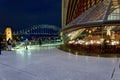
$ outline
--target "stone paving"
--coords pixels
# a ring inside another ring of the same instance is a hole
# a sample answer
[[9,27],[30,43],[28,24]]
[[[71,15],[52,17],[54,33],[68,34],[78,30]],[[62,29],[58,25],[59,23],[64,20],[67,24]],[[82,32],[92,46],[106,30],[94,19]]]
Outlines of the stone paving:
[[2,51],[2,55],[0,55],[0,80],[120,80],[120,59],[118,58],[110,58],[98,57],[86,56],[74,55],[70,53],[62,51],[54,47],[46,47],[32,46],[27,50],[25,50],[24,47],[10,51]]

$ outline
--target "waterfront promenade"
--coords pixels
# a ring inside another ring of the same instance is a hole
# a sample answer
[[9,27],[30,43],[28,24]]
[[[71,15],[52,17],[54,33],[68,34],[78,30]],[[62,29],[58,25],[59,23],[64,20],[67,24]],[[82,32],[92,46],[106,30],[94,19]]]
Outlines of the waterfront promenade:
[[24,47],[20,47],[11,51],[2,51],[2,55],[0,55],[0,80],[120,80],[120,76],[119,78],[120,72],[120,58],[111,58],[97,57],[87,56],[75,55],[68,52],[65,52],[60,50],[55,47],[49,46],[50,47],[43,46],[39,47],[38,45],[34,46],[29,47],[29,48],[27,51]]

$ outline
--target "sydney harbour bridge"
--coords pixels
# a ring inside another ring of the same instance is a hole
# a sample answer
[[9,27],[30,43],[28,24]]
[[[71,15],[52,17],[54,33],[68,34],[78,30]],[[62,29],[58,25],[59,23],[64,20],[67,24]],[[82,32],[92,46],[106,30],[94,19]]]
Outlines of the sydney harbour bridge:
[[18,35],[30,38],[33,37],[38,37],[36,38],[41,37],[57,37],[59,34],[60,28],[53,25],[36,25],[32,26],[25,28],[19,30],[13,31],[13,35],[17,35],[18,37]]
[[[59,33],[60,29],[59,27],[52,25],[48,25],[43,24],[39,25],[36,25],[25,27],[21,29],[19,29],[19,28],[15,30],[14,29],[13,30],[11,26],[12,34],[14,40],[22,38],[24,39],[27,38],[31,39],[32,38],[54,38],[59,37]],[[1,37],[4,39],[6,38],[5,35],[6,37],[6,33],[2,33],[0,32]]]
[[36,25],[32,26],[18,30],[12,32],[15,34],[37,34],[35,35],[40,34],[58,34],[58,33],[60,29],[60,28],[53,25]]

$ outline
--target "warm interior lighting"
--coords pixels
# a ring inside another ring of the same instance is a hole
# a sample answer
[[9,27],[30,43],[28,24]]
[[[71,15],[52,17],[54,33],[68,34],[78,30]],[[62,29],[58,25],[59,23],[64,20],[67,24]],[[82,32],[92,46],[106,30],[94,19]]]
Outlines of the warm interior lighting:
[[6,34],[6,42],[9,38],[12,39],[12,32],[11,28],[6,28],[5,32]]

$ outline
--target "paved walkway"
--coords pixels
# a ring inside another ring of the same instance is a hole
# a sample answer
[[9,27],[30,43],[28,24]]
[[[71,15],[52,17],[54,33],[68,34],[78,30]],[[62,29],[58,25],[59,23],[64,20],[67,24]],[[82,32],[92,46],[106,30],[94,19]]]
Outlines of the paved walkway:
[[60,50],[53,47],[38,47],[40,46],[33,47],[33,46],[26,50],[24,48],[16,49],[12,51],[3,51],[1,56],[0,54],[0,80],[120,80],[120,59],[118,58],[104,58],[98,57],[82,56],[74,55]]

